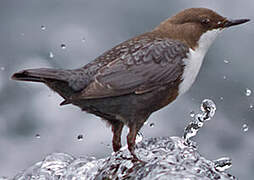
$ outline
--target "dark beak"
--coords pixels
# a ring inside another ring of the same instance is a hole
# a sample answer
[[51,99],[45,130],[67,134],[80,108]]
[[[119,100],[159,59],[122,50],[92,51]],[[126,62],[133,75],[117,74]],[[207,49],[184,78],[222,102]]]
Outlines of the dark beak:
[[225,21],[227,22],[224,23],[224,27],[228,27],[237,25],[245,23],[251,20],[249,19],[239,19],[233,20],[229,19]]

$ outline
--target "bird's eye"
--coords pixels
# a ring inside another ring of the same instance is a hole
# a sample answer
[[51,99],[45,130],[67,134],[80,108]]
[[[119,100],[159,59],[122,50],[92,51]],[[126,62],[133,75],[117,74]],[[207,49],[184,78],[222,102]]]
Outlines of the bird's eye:
[[210,23],[210,19],[206,18],[204,19],[202,19],[201,23],[205,25],[208,25]]

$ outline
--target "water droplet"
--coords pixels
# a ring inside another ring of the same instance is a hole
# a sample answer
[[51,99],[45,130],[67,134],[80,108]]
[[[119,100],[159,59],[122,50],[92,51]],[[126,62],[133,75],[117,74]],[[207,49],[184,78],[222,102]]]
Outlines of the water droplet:
[[82,41],[83,42],[85,42],[85,38],[83,36]]
[[242,126],[242,130],[245,132],[247,132],[249,128],[247,124],[243,124]]
[[190,117],[193,117],[191,118],[195,117],[195,112],[193,111],[190,112]]
[[201,109],[205,114],[206,112],[205,118],[204,116],[204,120],[210,120],[210,117],[211,119],[214,115],[216,110],[216,106],[214,102],[213,101],[209,99],[204,99],[206,100],[203,100],[201,105]]
[[224,60],[225,65],[226,64],[229,64],[229,61],[228,60]]
[[143,137],[143,134],[141,132],[137,132],[139,133],[137,134],[135,142],[136,144],[142,141]]
[[43,31],[47,29],[46,28],[43,24],[41,27],[41,31],[42,29]]
[[196,121],[205,121],[203,119],[203,115],[201,114],[195,114],[195,116],[194,116]]
[[252,105],[251,103],[249,106],[250,109],[253,109],[254,107],[253,103]]
[[106,144],[106,147],[109,148],[112,146],[110,144]]
[[5,67],[0,67],[0,70],[3,71],[5,70]]
[[83,139],[83,135],[81,134],[77,136],[78,141],[82,141]]
[[250,96],[252,92],[249,88],[246,88],[245,93],[246,96]]
[[154,123],[150,123],[149,127],[150,125],[150,127],[154,127],[155,124]]
[[228,78],[225,76],[223,76],[223,79],[226,80]]
[[66,45],[65,44],[61,44],[61,47],[62,49],[66,49]]
[[221,172],[226,170],[230,168],[231,166],[232,168],[232,160],[228,157],[224,157],[220,158],[214,161],[214,167],[216,170]]
[[40,134],[37,134],[36,133],[35,138],[40,139],[41,135],[40,137]]
[[184,139],[187,141],[189,141],[190,138],[195,136],[200,128],[198,125],[198,121],[194,122],[193,120],[192,122],[190,122],[186,128],[184,130]]
[[225,99],[222,97],[220,97],[220,100],[223,101]]
[[54,56],[53,52],[49,52],[49,58],[53,59],[54,57]]
[[216,110],[216,108],[215,104],[212,100],[208,99],[206,99],[202,101],[201,108],[202,113],[195,114],[194,112],[192,113],[191,111],[190,116],[193,117],[191,116],[195,117],[194,120],[193,120],[189,123],[187,127],[185,127],[184,132],[183,138],[185,139],[189,146],[190,145],[191,145],[190,137],[191,138],[196,135],[199,130],[199,129],[203,127],[204,121],[210,120],[214,115]]

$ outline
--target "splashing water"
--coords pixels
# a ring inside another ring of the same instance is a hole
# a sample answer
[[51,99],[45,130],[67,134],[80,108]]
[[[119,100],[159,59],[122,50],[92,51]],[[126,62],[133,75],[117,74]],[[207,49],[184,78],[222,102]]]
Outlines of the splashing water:
[[81,134],[77,136],[78,141],[82,141],[84,137],[83,136],[82,134]]
[[232,167],[232,160],[228,157],[224,157],[220,158],[214,161],[214,166],[216,170],[221,172],[226,170]]
[[195,117],[195,112],[193,111],[190,112],[190,117],[193,117],[191,118]]
[[232,166],[231,159],[226,157],[221,158],[214,161],[208,160],[199,153],[196,148],[186,143],[186,137],[192,137],[187,129],[196,132],[202,127],[204,122],[214,116],[216,108],[212,100],[205,99],[201,105],[201,113],[195,115],[194,121],[193,121],[185,128],[185,138],[173,137],[143,138],[142,134],[138,133],[136,140],[136,146],[135,153],[141,161],[134,161],[127,148],[121,150],[104,159],[96,159],[93,157],[88,157],[76,158],[70,155],[62,153],[54,153],[47,156],[44,160],[37,163],[31,167],[18,174],[13,179],[4,178],[4,180],[53,180],[83,180],[106,179],[118,179],[120,180],[127,179],[140,180],[138,179],[147,180],[153,179],[160,180],[179,180],[186,179],[190,180],[194,179],[203,180],[213,180],[217,179],[224,180],[236,180],[235,177],[225,172],[224,171]]
[[135,142],[136,144],[142,141],[143,137],[143,134],[141,132],[137,132],[139,133],[137,134]]
[[225,65],[226,64],[229,64],[229,61],[228,60],[224,60]]
[[232,165],[230,158],[221,158],[215,161],[208,160],[201,156],[197,150],[185,144],[185,140],[178,137],[160,137],[158,138],[145,138],[144,140],[137,144],[136,153],[142,161],[133,161],[130,154],[127,149],[115,153],[111,156],[104,159],[96,159],[92,157],[88,157],[76,158],[70,155],[62,153],[54,153],[48,156],[42,161],[35,164],[31,167],[17,175],[12,179],[15,180],[63,180],[77,180],[114,179],[124,180],[122,179],[145,180],[155,179],[158,180],[180,180],[184,179],[213,180],[217,179],[224,180],[233,180],[237,178],[223,171]]
[[195,119],[189,123],[187,127],[185,128],[183,137],[189,145],[193,144],[194,143],[190,141],[190,138],[196,135],[200,128],[203,126],[204,122],[209,120],[214,116],[216,109],[215,103],[212,100],[206,99],[204,100],[203,100],[200,108],[201,108],[202,113],[197,114],[195,115]]
[[43,31],[47,29],[46,28],[43,24],[41,27],[42,32]]
[[202,116],[203,114],[203,119],[204,121],[209,120],[215,115],[216,107],[215,103],[212,100],[206,99],[204,100],[203,100],[201,105],[201,109],[203,113]]
[[150,126],[152,128],[156,125],[154,123],[150,123],[149,127]]
[[41,138],[40,134],[36,134],[35,137],[35,138],[40,139]]
[[49,52],[49,58],[52,59],[54,58],[54,56],[53,52]]
[[62,49],[66,49],[66,45],[65,44],[61,44],[61,47]]
[[242,130],[245,132],[247,132],[249,128],[247,124],[243,124],[242,126]]
[[246,87],[245,94],[246,96],[250,96],[252,93],[251,89],[247,88]]

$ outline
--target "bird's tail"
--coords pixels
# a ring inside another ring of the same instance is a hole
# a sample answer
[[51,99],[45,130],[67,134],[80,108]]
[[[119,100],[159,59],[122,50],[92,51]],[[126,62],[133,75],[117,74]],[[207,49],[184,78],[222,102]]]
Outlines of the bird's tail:
[[24,81],[41,82],[45,83],[47,79],[48,80],[57,80],[64,81],[65,79],[64,73],[63,72],[64,70],[51,69],[47,68],[40,68],[36,69],[31,69],[23,70],[19,72],[13,74],[11,78],[14,80]]
[[44,83],[53,90],[60,94],[65,100],[59,105],[62,105],[68,104],[70,103],[69,98],[75,91],[69,86],[68,81],[68,77],[70,77],[71,71],[69,70],[52,69],[46,68],[39,68],[37,69],[29,69],[23,70],[12,75],[11,79],[21,81],[40,82]]

